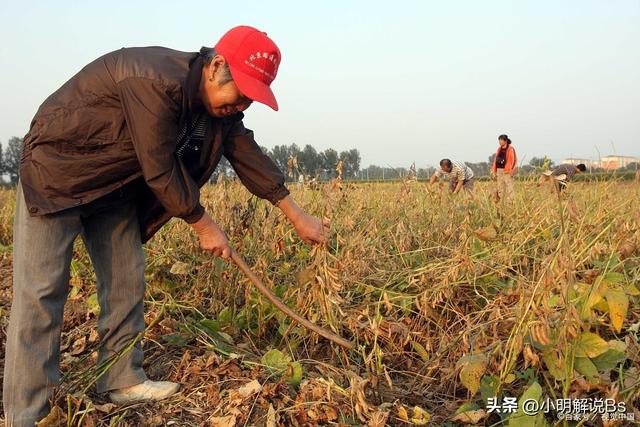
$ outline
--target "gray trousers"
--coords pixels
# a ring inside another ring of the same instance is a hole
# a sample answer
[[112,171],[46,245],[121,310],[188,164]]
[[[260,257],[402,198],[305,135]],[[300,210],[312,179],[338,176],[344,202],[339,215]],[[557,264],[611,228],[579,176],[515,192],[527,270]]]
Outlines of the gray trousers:
[[[69,277],[74,241],[78,235],[82,236],[96,273],[99,305],[98,331],[100,339],[99,363],[126,347],[144,328],[143,298],[145,290],[144,271],[144,258],[134,201],[121,195],[110,196],[107,203],[103,200],[50,215],[31,217],[27,211],[21,186],[18,186],[14,227],[13,266],[13,298],[7,336],[3,391],[4,409],[8,427],[32,426],[49,412],[49,400],[60,380],[59,364],[61,331],[63,323],[63,311],[69,288]],[[143,354],[139,341],[135,347],[116,362],[97,382],[98,393],[139,384],[147,379],[142,368]]]

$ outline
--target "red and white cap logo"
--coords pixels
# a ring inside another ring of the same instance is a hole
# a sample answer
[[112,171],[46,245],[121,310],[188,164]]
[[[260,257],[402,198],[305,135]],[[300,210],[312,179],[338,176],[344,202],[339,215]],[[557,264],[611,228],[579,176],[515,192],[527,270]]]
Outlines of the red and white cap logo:
[[281,59],[280,51],[274,42],[263,32],[249,26],[237,26],[225,33],[215,46],[216,52],[224,57],[229,65],[231,74],[239,90],[248,98],[266,105],[277,111],[278,105],[270,86],[276,76]]

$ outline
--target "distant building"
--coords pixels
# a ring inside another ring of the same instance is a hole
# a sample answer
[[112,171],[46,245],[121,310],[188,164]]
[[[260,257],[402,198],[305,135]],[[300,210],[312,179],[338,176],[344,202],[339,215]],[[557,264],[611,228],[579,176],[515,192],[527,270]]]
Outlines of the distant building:
[[601,159],[600,163],[600,167],[607,170],[614,170],[625,167],[632,163],[640,163],[640,158],[628,156],[606,156]]
[[601,168],[607,170],[614,170],[625,167],[633,163],[640,163],[640,158],[629,156],[612,156],[603,157],[599,160],[595,160],[575,158],[568,158],[563,160],[562,163],[576,165],[582,163],[590,169],[597,168]]
[[599,167],[599,162],[597,161],[592,160],[588,159],[572,158],[567,158],[569,159],[565,159],[560,163],[565,164],[577,165],[580,164],[585,164],[586,167],[590,169],[597,168]]

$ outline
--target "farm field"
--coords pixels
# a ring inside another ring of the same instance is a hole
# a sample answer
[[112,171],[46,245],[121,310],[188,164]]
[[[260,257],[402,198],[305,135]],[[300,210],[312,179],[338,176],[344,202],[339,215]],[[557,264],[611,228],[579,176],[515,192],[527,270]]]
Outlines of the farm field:
[[[194,233],[175,219],[146,245],[148,290],[146,298],[145,369],[151,378],[181,382],[182,392],[165,402],[116,407],[94,392],[93,385],[103,367],[95,367],[98,308],[93,270],[80,240],[76,241],[63,336],[62,364],[64,381],[56,403],[71,425],[122,426],[209,426],[422,425],[445,426],[470,425],[517,426],[576,425],[575,421],[558,421],[557,411],[535,415],[489,411],[489,399],[614,399],[640,422],[640,273],[640,187],[637,182],[574,183],[561,197],[530,182],[517,183],[515,200],[495,202],[491,196],[492,182],[477,183],[474,195],[450,196],[444,187],[428,189],[424,183],[321,185],[318,190],[292,188],[292,192],[306,212],[332,220],[332,235],[326,247],[311,247],[301,242],[283,216],[267,202],[252,197],[238,182],[223,182],[204,188],[202,202],[258,276],[283,300],[303,316],[353,341],[356,349],[347,351],[292,323],[259,294],[238,268],[200,252]],[[4,345],[11,299],[11,232],[15,191],[0,189],[0,364],[4,359]],[[600,419],[581,422],[583,426],[603,426]],[[631,420],[603,425],[635,425]]]

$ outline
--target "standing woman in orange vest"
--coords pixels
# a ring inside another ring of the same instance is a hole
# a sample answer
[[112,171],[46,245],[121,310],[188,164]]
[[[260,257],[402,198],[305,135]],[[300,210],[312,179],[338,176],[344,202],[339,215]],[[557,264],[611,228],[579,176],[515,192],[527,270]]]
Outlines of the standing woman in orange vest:
[[514,191],[513,176],[516,172],[516,153],[511,141],[507,135],[503,134],[498,137],[499,145],[492,167],[492,177],[497,179],[497,194],[509,200],[512,199]]

